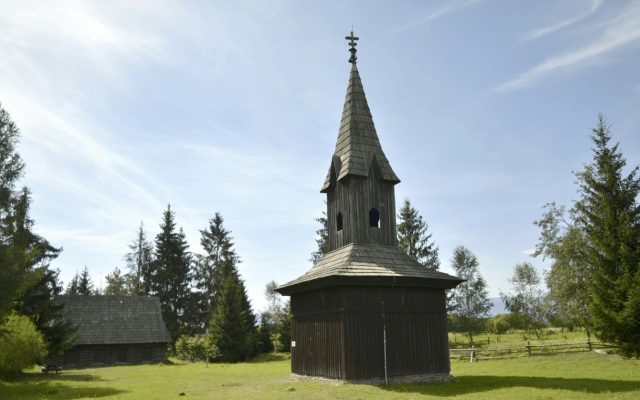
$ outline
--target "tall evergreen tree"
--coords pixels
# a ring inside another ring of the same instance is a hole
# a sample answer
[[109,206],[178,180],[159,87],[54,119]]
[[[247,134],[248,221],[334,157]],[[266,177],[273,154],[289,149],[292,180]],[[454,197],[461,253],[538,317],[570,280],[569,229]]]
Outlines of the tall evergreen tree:
[[47,346],[49,357],[57,356],[61,354],[72,346],[75,335],[76,328],[70,322],[63,319],[64,313],[64,304],[56,298],[61,295],[63,290],[62,284],[59,279],[59,270],[54,270],[49,268],[45,268],[38,281],[34,286],[30,287],[27,291],[21,298],[16,308],[17,312],[30,318],[36,327],[42,334]]
[[[315,220],[322,226],[316,231],[316,240],[317,248],[311,255],[310,261],[315,265],[328,251],[328,231],[327,222],[326,211],[323,211],[321,217]],[[326,206],[326,200],[325,203]]]
[[250,306],[244,285],[237,275],[232,273],[223,278],[220,292],[217,297],[211,318],[209,331],[215,344],[220,351],[220,361],[233,362],[246,360],[256,354],[257,348],[257,342],[256,319]]
[[213,339],[213,343],[218,347],[223,361],[236,361],[245,360],[254,355],[257,350],[256,318],[251,308],[244,284],[239,275],[237,265],[240,261],[234,250],[229,231],[224,228],[222,217],[217,212],[207,228],[201,231],[202,237],[201,243],[206,252],[203,263],[199,266],[197,283],[197,287],[204,293],[209,293],[208,300],[212,310],[208,326]]
[[457,276],[465,280],[455,288],[451,290],[450,301],[450,307],[451,313],[460,329],[468,333],[470,341],[473,342],[473,334],[480,331],[484,328],[482,319],[485,318],[492,305],[488,297],[487,283],[480,273],[477,257],[468,249],[463,246],[458,246],[454,251],[452,261],[452,266]]
[[160,225],[160,231],[155,240],[155,258],[152,265],[154,270],[151,288],[153,293],[158,296],[161,304],[163,318],[174,341],[182,332],[184,327],[183,323],[184,313],[189,303],[189,287],[191,279],[190,269],[191,265],[191,257],[183,230],[176,231],[175,216],[169,205],[163,214],[163,219]]
[[145,232],[143,223],[141,222],[136,238],[129,246],[130,252],[125,255],[125,259],[127,263],[128,273],[131,284],[131,294],[136,295],[149,295],[151,292],[152,277],[153,247],[152,243],[148,240]]
[[98,294],[94,287],[94,284],[92,280],[89,271],[86,265],[81,272],[76,272],[72,280],[68,286],[66,292],[67,295],[91,295]]
[[411,257],[427,268],[434,270],[439,269],[440,263],[438,254],[439,250],[432,238],[432,234],[428,232],[428,225],[416,209],[411,204],[409,199],[405,199],[398,216],[399,222],[397,230],[398,240],[399,247]]
[[29,216],[29,209],[31,201],[29,189],[25,187],[16,191],[17,182],[24,172],[24,164],[16,149],[20,132],[0,103],[0,322],[14,306],[14,302],[41,278],[49,262],[57,257],[60,250],[53,247],[43,238],[33,232],[33,222]]
[[583,229],[587,243],[585,251],[591,269],[589,287],[591,295],[590,310],[596,334],[603,340],[617,343],[624,354],[640,358],[640,206],[638,202],[640,183],[637,166],[624,176],[626,161],[618,148],[618,144],[611,145],[612,136],[603,115],[599,115],[598,125],[592,130],[593,152],[593,161],[585,166],[583,171],[577,173],[581,196],[575,206],[579,227]]

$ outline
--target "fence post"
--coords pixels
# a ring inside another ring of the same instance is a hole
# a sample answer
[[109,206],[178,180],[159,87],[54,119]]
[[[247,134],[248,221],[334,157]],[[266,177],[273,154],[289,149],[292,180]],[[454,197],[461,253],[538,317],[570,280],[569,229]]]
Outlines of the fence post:
[[527,346],[526,346],[527,348],[529,358],[531,355],[531,346],[529,341],[527,341]]
[[475,356],[475,347],[472,347],[470,354],[470,362],[471,364],[474,360]]
[[589,351],[592,351],[592,343],[590,339],[591,338],[588,338],[587,343]]

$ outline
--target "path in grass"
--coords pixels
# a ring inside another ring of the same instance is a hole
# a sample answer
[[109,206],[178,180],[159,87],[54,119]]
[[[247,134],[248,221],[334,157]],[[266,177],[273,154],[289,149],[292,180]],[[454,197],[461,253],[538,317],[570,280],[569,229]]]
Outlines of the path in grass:
[[393,385],[389,387],[362,385],[332,385],[317,383],[293,383],[288,381],[289,361],[281,358],[274,361],[234,364],[189,364],[126,366],[66,371],[59,375],[43,375],[34,370],[15,382],[0,382],[0,399],[62,399],[85,398],[126,399],[340,399],[425,399],[454,397],[466,399],[640,399],[640,361],[622,359],[616,356],[591,353],[579,353],[570,355],[484,361],[471,364],[467,361],[452,361],[452,372],[456,377],[455,383],[441,385]]

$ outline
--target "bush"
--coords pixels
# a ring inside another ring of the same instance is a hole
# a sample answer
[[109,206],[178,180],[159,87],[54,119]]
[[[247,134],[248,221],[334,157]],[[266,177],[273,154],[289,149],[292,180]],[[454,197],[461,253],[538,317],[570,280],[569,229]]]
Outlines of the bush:
[[501,314],[490,318],[487,321],[487,330],[491,333],[499,335],[506,333],[511,327],[508,315]]
[[11,315],[6,320],[0,327],[0,376],[7,378],[11,378],[17,375],[24,369],[40,362],[46,353],[46,346],[43,338],[29,318],[25,316]]
[[194,362],[203,361],[215,361],[220,357],[220,353],[216,345],[214,344],[210,335],[202,335],[188,336],[184,335],[179,337],[175,345],[175,353],[176,357],[182,360]]

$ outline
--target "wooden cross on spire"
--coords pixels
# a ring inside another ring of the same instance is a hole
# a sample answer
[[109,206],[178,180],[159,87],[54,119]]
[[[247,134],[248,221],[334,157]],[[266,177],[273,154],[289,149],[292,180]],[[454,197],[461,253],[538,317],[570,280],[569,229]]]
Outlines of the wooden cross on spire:
[[350,46],[349,52],[351,53],[351,57],[349,59],[349,63],[356,63],[357,58],[356,55],[357,50],[356,48],[357,44],[356,41],[359,40],[359,37],[355,37],[353,33],[353,31],[352,30],[350,36],[346,36],[345,39],[350,41],[349,42],[349,46]]

